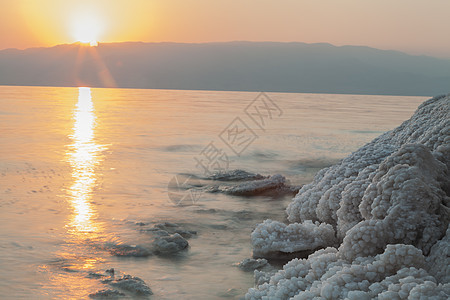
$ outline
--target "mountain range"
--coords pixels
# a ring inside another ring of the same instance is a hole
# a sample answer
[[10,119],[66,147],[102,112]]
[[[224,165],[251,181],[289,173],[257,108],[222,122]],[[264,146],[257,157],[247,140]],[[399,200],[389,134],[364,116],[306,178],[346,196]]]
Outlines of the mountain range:
[[140,88],[202,90],[287,92],[320,93],[375,94],[429,96],[450,92],[450,60],[441,59],[424,56],[415,56],[395,51],[382,50],[360,46],[335,46],[323,43],[319,44],[267,42],[236,42],[191,44],[181,43],[158,43],[126,42],[124,43],[101,43],[95,47],[79,43],[61,45],[45,48],[32,48],[23,50],[7,49],[0,51],[0,85],[75,86]]

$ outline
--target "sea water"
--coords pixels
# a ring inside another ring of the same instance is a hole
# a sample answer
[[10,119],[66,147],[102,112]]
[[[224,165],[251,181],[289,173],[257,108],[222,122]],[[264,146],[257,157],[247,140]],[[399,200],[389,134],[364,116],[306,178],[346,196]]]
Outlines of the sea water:
[[[200,91],[34,87],[2,86],[0,94],[0,299],[82,299],[99,290],[112,288],[90,275],[114,268],[117,274],[129,274],[143,279],[153,291],[152,299],[239,299],[254,284],[253,273],[240,270],[235,264],[252,256],[250,234],[255,225],[266,219],[286,221],[284,210],[298,187],[309,182],[317,171],[335,163],[385,131],[395,128],[410,116],[425,97]],[[189,248],[176,254],[141,257],[116,255],[110,250],[119,245],[149,247],[155,238],[148,229],[163,222],[176,223],[181,228],[197,232],[189,240]],[[260,189],[251,174],[261,174],[260,178],[278,174],[286,179],[285,190],[269,187]],[[243,186],[246,193],[225,193],[230,189]],[[232,176],[238,174],[250,177],[237,181]]]

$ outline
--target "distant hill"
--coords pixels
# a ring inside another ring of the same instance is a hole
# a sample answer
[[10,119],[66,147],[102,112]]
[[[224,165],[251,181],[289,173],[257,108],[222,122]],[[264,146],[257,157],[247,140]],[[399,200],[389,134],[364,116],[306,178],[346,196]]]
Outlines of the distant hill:
[[450,92],[450,61],[430,57],[408,55],[400,52],[380,50],[367,47],[351,46],[338,47],[328,44],[285,43],[269,42],[237,42],[196,44],[128,42],[101,44],[93,48],[80,44],[60,45],[48,48],[32,48],[24,50],[8,49],[0,51],[0,85],[78,86],[83,85],[97,87],[151,88],[170,89],[290,92],[369,94],[412,95],[428,96]]

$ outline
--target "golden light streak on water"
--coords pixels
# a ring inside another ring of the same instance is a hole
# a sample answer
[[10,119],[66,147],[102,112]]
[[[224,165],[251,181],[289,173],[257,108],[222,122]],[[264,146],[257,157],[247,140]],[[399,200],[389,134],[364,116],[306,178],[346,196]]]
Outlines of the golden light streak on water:
[[94,191],[97,184],[98,169],[103,159],[102,151],[107,147],[96,142],[96,116],[90,88],[80,87],[78,91],[78,100],[72,114],[74,124],[72,130],[68,135],[71,141],[66,152],[66,159],[71,168],[71,182],[65,196],[71,210],[65,225],[68,236],[57,255],[57,260],[41,266],[41,270],[48,275],[48,284],[42,287],[44,295],[48,290],[52,292],[51,296],[45,295],[47,299],[85,299],[87,291],[94,291],[98,288],[96,281],[86,277],[86,272],[94,270],[104,261],[102,250],[96,247],[104,243],[104,224],[98,220],[98,212],[94,203]]
[[72,173],[73,183],[69,189],[69,198],[73,211],[71,220],[68,225],[69,229],[72,233],[94,233],[99,231],[94,219],[98,214],[91,203],[92,195],[96,182],[96,175],[95,170],[101,159],[101,153],[103,146],[97,144],[94,139],[95,119],[95,113],[90,88],[84,87],[80,87],[78,100],[74,114],[74,121],[73,134],[69,136],[73,142],[70,146],[70,150],[68,153],[68,160],[72,169]]

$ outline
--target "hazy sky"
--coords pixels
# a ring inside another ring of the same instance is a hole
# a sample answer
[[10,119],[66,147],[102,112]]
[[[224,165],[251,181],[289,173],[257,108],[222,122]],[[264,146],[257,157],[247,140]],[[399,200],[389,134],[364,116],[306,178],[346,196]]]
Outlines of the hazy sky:
[[243,40],[256,41],[273,41],[326,42],[337,45],[364,45],[377,48],[398,50],[414,54],[423,54],[450,58],[450,0],[232,0],[56,0],[0,0],[0,49],[9,48],[24,48],[76,42],[80,31],[98,33],[96,38],[101,42],[113,42],[134,41],[157,42],[165,41],[178,42],[206,42]]

